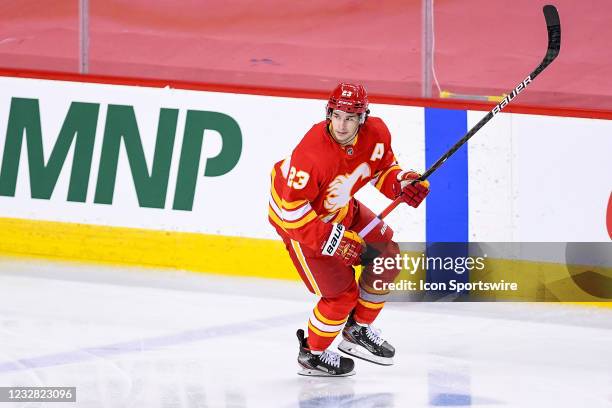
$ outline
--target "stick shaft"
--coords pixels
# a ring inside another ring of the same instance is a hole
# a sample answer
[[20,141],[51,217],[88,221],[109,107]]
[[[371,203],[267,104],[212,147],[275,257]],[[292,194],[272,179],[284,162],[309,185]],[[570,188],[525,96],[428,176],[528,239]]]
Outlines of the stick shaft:
[[[560,50],[560,40],[561,34],[559,17],[556,8],[550,5],[546,5],[543,10],[547,25],[548,35],[548,45],[547,52],[544,58],[537,68],[513,89],[511,93],[500,102],[441,157],[414,182],[423,181],[427,179],[450,157],[499,112],[500,112],[542,72],[557,56]],[[363,229],[358,234],[363,237],[368,233],[392,211],[398,206],[401,201],[401,196],[398,197]]]

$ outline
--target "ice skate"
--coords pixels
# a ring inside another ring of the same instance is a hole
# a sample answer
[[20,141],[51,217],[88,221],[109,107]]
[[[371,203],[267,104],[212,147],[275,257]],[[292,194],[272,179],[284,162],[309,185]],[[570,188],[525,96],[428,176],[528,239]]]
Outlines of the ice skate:
[[314,354],[309,350],[303,330],[299,329],[296,334],[300,343],[298,361],[302,369],[298,374],[308,376],[323,376],[327,377],[334,376],[338,377],[345,376],[350,376],[355,374],[354,367],[354,361],[349,358],[343,357],[332,351],[326,350],[320,354]]
[[394,347],[380,337],[378,332],[373,329],[369,326],[362,326],[356,323],[351,314],[342,332],[343,340],[338,347],[341,351],[352,356],[382,365],[392,365],[395,352]]

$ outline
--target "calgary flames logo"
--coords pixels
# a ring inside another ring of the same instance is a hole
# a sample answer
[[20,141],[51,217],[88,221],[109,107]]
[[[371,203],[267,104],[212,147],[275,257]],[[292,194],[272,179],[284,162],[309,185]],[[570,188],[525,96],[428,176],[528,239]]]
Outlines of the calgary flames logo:
[[360,179],[365,179],[371,175],[371,171],[369,165],[366,163],[361,163],[351,174],[341,175],[337,176],[328,186],[327,193],[328,193],[324,202],[324,207],[330,212],[337,211],[346,205],[349,201],[351,197],[351,191],[355,184]]

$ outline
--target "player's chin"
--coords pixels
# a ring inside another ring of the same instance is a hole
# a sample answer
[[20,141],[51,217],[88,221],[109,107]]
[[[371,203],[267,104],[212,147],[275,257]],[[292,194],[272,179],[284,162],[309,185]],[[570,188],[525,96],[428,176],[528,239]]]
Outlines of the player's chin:
[[335,136],[335,140],[340,143],[346,142],[349,138],[349,136],[348,132],[346,133],[340,133],[336,132]]

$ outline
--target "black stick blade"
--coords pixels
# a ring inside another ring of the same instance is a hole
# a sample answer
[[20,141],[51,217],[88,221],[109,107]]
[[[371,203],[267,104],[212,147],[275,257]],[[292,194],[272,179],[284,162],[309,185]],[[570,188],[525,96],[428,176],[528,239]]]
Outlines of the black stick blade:
[[547,53],[543,62],[544,66],[550,64],[559,54],[561,42],[561,29],[559,16],[556,7],[552,5],[545,5],[543,11],[547,25],[548,37],[548,48]]
[[547,26],[548,27],[556,26],[560,26],[560,22],[558,13],[556,7],[552,5],[546,5],[543,9],[544,14]]

